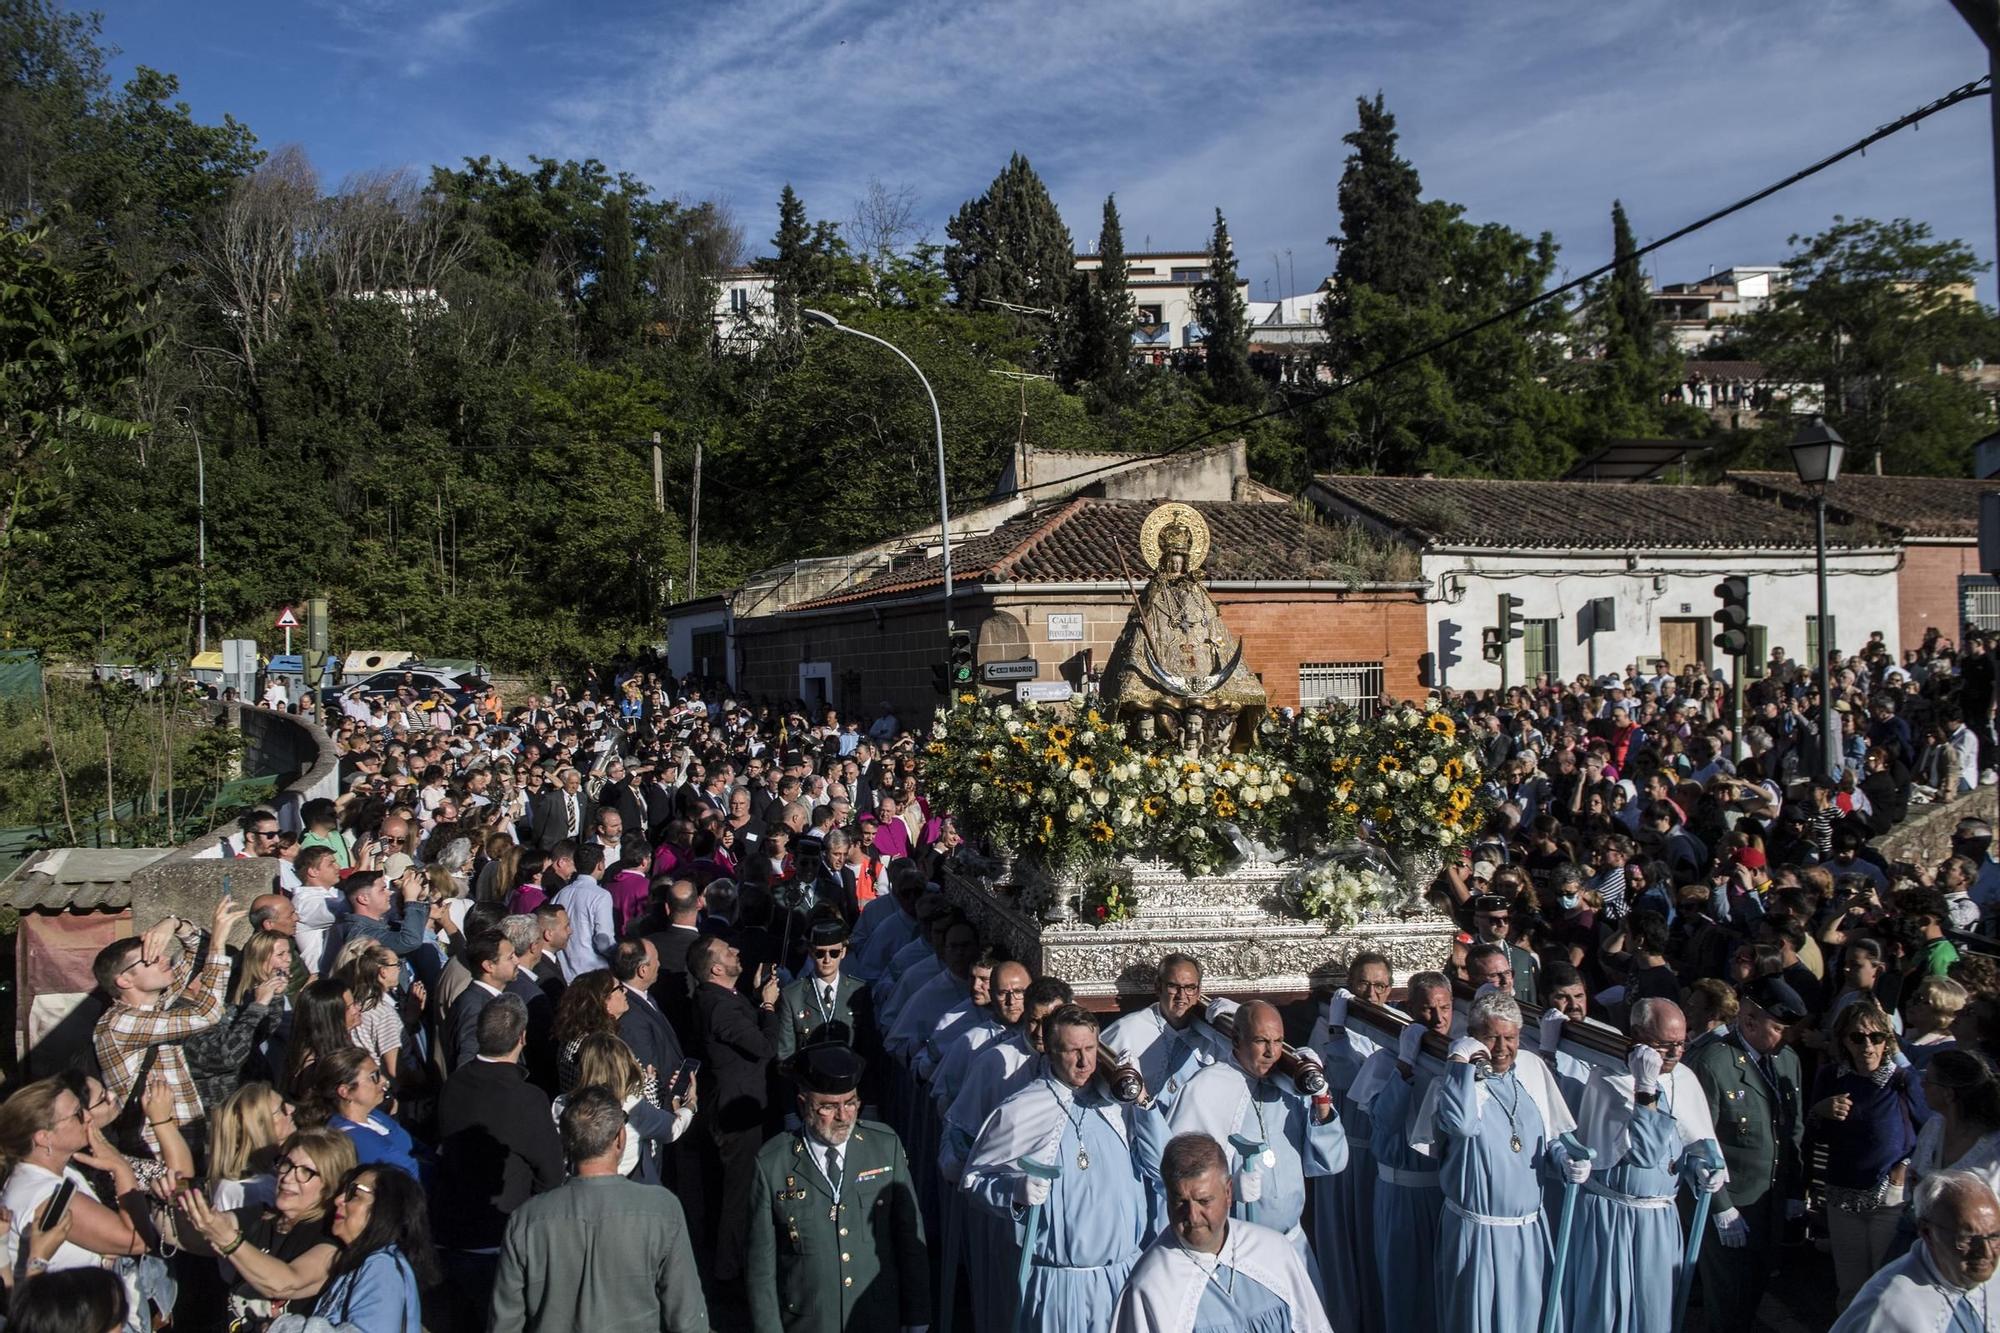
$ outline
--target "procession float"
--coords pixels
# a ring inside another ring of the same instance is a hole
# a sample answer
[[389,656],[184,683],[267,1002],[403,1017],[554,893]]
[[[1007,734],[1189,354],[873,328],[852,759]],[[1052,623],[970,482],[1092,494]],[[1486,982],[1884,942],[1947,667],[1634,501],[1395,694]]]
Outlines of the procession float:
[[1054,707],[958,692],[934,718],[927,771],[939,805],[957,816],[972,846],[945,870],[943,888],[989,938],[1099,1005],[1152,992],[1158,959],[1176,949],[1202,958],[1208,990],[1239,995],[1293,995],[1337,984],[1354,954],[1372,950],[1388,956],[1398,981],[1448,958],[1454,925],[1426,895],[1442,863],[1475,836],[1487,817],[1476,750],[1434,702],[1306,709],[1295,717],[1277,717],[1198,575],[1210,540],[1199,512],[1170,502],[1151,512],[1140,532],[1140,555],[1150,568],[1095,692]]

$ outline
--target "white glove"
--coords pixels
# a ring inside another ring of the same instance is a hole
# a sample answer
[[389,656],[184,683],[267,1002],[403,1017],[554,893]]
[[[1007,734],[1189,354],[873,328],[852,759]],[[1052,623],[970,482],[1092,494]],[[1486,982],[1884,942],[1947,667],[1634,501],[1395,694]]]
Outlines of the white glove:
[[1234,1017],[1239,1007],[1239,1002],[1223,997],[1215,997],[1208,1000],[1203,1015],[1210,1018]]
[[1561,1010],[1552,1006],[1544,1010],[1539,1024],[1537,1050],[1545,1056],[1552,1054],[1557,1048],[1567,1019]]
[[1046,1203],[1051,1193],[1051,1181],[1038,1176],[1023,1174],[1020,1194],[1021,1203],[1029,1207],[1039,1206]]
[[1663,1058],[1658,1051],[1649,1046],[1634,1043],[1629,1050],[1626,1063],[1635,1080],[1635,1092],[1639,1094],[1657,1094],[1664,1063]]
[[1565,1181],[1579,1185],[1587,1181],[1591,1173],[1591,1162],[1586,1159],[1572,1157],[1559,1141],[1548,1146],[1547,1155]]
[[1327,1022],[1330,1029],[1339,1030],[1345,1027],[1349,1001],[1352,997],[1350,992],[1344,987],[1336,990],[1329,999],[1327,1009]]
[[1732,1207],[1713,1216],[1720,1243],[1726,1248],[1742,1248],[1747,1244],[1748,1238],[1747,1224],[1743,1221],[1738,1210]]
[[1725,1169],[1714,1169],[1698,1166],[1693,1171],[1696,1186],[1701,1192],[1712,1195],[1719,1193],[1727,1182],[1728,1177]]
[[1422,1039],[1427,1029],[1419,1023],[1411,1022],[1401,1032],[1398,1042],[1398,1058],[1400,1062],[1413,1067],[1421,1050]]
[[1487,1047],[1475,1038],[1461,1037],[1452,1042],[1450,1049],[1450,1059],[1468,1062],[1484,1062],[1490,1064],[1491,1054]]
[[1261,1169],[1252,1168],[1241,1173],[1238,1194],[1239,1201],[1246,1203],[1260,1202],[1262,1194],[1263,1174]]

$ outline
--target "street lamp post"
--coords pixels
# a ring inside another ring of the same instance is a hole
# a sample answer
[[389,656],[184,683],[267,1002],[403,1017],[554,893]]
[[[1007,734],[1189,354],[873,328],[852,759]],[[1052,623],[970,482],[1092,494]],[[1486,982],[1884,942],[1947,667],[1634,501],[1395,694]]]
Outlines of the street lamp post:
[[1826,488],[1838,479],[1845,449],[1843,438],[1819,417],[1801,430],[1789,446],[1798,476],[1813,493],[1815,502],[1817,595],[1819,636],[1814,667],[1820,684],[1819,722],[1821,733],[1821,772],[1831,778],[1839,766],[1841,739],[1836,726],[1832,695],[1833,680],[1829,664],[1834,650],[1832,628],[1829,612],[1826,534]]
[[953,582],[945,451],[941,414],[932,386],[916,363],[898,347],[883,338],[842,323],[828,313],[804,308],[800,313],[807,321],[858,337],[886,348],[897,356],[916,374],[929,399],[934,421],[942,561],[943,612],[948,636],[954,625],[951,605]]

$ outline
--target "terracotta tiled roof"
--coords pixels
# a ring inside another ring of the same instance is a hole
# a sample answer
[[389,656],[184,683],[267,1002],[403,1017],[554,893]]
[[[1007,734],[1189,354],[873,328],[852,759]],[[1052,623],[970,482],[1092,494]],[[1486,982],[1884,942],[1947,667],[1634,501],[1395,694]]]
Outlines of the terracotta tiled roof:
[[[1807,550],[1814,548],[1813,516],[1731,488],[1658,485],[1611,486],[1582,482],[1415,478],[1334,475],[1315,478],[1314,496],[1341,501],[1356,511],[1425,544],[1468,547],[1601,550],[1769,548]],[[1829,525],[1828,544],[1847,547],[1894,546],[1896,535],[1871,523],[1846,519]]]
[[[954,584],[1103,582],[1126,579],[1142,585],[1148,571],[1139,552],[1139,532],[1145,518],[1160,501],[1114,500],[1080,497],[1039,507],[953,549]],[[1195,502],[1209,527],[1212,545],[1201,572],[1208,581],[1339,581],[1349,576],[1340,536],[1291,505],[1262,502]],[[792,606],[789,610],[809,610],[916,592],[942,583],[941,561],[931,557],[853,588]]]
[[[1967,479],[1908,476],[1878,476],[1867,473],[1847,474],[1827,488],[1830,522],[1834,517],[1872,522],[1911,536],[1977,541],[1980,495],[1999,488],[1993,483]],[[1727,478],[1747,494],[1778,497],[1802,503],[1810,501],[1811,493],[1793,472],[1746,471],[1729,473]]]

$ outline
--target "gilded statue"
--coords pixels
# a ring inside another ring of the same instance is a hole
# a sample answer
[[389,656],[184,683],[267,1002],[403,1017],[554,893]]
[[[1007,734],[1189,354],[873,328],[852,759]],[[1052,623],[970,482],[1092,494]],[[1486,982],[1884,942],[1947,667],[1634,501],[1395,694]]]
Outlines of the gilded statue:
[[1140,534],[1140,553],[1152,571],[1107,662],[1101,693],[1119,716],[1142,731],[1181,742],[1189,751],[1210,753],[1249,747],[1268,702],[1262,686],[1243,664],[1243,643],[1230,632],[1197,574],[1211,543],[1206,522],[1193,507],[1177,502],[1160,505],[1146,519]]

